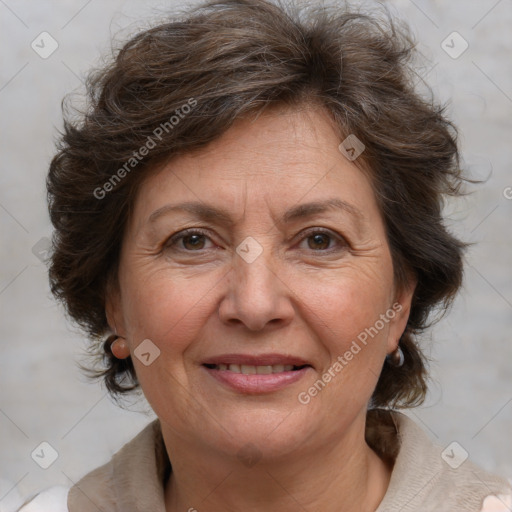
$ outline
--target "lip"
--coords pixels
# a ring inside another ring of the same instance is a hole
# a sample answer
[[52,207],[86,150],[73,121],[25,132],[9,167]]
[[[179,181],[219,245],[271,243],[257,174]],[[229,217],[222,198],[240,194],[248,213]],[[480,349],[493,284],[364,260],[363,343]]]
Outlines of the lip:
[[[218,382],[231,389],[243,394],[260,394],[274,392],[285,388],[301,380],[312,369],[312,365],[305,360],[299,357],[280,354],[263,354],[259,355],[237,354],[224,354],[206,359],[202,364],[201,368],[210,376]],[[208,367],[207,365],[218,365],[221,364],[232,364],[258,366],[287,365],[300,366],[305,366],[295,370],[269,374],[243,374],[234,372],[227,370],[220,370]]]
[[248,375],[234,372],[227,370],[221,370],[213,369],[203,365],[201,368],[217,381],[233,390],[245,394],[258,394],[274,392],[282,389],[300,380],[311,370],[310,365],[297,370],[268,374],[252,374]]

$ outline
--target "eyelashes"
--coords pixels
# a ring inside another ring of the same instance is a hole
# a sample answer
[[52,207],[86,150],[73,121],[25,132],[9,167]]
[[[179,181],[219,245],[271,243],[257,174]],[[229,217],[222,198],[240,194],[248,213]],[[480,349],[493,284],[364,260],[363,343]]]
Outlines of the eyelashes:
[[[323,228],[312,228],[302,233],[299,242],[302,244],[309,241],[305,250],[315,253],[321,253],[330,254],[334,252],[340,252],[348,249],[348,244],[343,236],[331,230]],[[211,249],[219,249],[214,247],[211,248],[205,247],[206,239],[212,241],[209,231],[198,228],[191,228],[181,231],[168,238],[163,247],[164,251],[178,252],[186,254],[202,253]],[[185,244],[189,245],[188,249]]]

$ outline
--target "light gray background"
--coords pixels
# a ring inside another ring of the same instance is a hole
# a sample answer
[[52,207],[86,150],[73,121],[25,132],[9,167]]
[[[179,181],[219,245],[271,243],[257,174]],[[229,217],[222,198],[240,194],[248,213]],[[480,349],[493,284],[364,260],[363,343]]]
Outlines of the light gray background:
[[[132,412],[125,412],[112,403],[101,386],[88,383],[76,367],[86,339],[68,322],[50,295],[45,265],[31,252],[35,243],[52,233],[45,205],[44,181],[57,129],[61,127],[60,101],[66,93],[80,88],[84,74],[110,47],[111,36],[121,30],[128,35],[143,20],[177,3],[95,0],[50,1],[0,0],[1,67],[0,74],[1,173],[0,202],[1,249],[0,284],[1,351],[0,414],[0,512],[11,511],[21,500],[52,484],[68,485],[104,462],[155,417],[142,400],[130,407]],[[448,112],[459,126],[466,165],[473,177],[490,179],[471,196],[448,205],[452,229],[466,240],[478,243],[469,251],[465,286],[452,312],[423,341],[433,360],[431,391],[426,405],[409,413],[443,447],[455,440],[483,467],[512,478],[512,271],[512,199],[511,165],[512,73],[512,0],[393,1],[387,2],[398,15],[410,23],[429,62],[417,71],[427,79],[439,101],[452,100]],[[43,441],[49,442],[60,455],[51,467],[43,471],[31,458],[31,452]],[[30,43],[45,30],[57,40],[59,48],[45,60],[32,51]],[[441,47],[441,43],[452,31],[458,31],[470,46],[458,59],[452,59]]]

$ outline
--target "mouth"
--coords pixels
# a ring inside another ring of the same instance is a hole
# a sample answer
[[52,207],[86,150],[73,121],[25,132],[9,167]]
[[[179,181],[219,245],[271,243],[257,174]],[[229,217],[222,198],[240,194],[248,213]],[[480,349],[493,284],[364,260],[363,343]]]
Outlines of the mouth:
[[300,370],[311,365],[306,364],[302,365],[279,364],[273,365],[256,365],[234,364],[221,363],[219,364],[204,364],[205,367],[211,370],[227,371],[239,374],[250,375],[267,375]]
[[277,354],[268,354],[255,356],[236,354],[227,354],[208,359],[201,365],[212,378],[223,386],[244,394],[256,394],[267,393],[279,390],[296,382],[304,377],[313,367],[310,363],[300,358]]

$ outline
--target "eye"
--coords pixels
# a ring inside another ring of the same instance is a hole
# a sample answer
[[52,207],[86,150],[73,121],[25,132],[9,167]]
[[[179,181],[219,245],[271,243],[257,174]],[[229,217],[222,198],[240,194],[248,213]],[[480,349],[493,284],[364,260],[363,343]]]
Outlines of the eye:
[[[213,248],[207,246],[207,241],[211,240],[206,231],[196,228],[181,231],[170,237],[163,248],[187,252],[198,252],[203,250],[207,250]],[[348,245],[341,235],[337,235],[330,231],[316,228],[306,233],[301,240],[301,243],[307,241],[307,249],[317,252],[329,253],[338,250],[344,250]],[[337,243],[338,247],[332,247]]]
[[[347,243],[341,236],[335,235],[332,232],[316,228],[316,229],[310,231],[302,238],[302,242],[307,241],[308,248],[316,252],[331,252],[334,250],[341,250],[347,247]],[[339,247],[333,249],[332,246],[337,242]]]
[[164,244],[166,249],[175,248],[178,250],[182,250],[189,252],[199,251],[209,247],[205,247],[205,240],[209,239],[206,233],[196,228],[182,231],[170,237],[168,241]]

